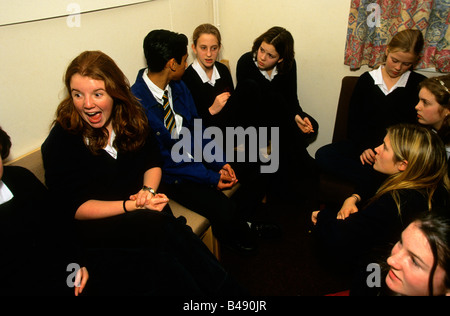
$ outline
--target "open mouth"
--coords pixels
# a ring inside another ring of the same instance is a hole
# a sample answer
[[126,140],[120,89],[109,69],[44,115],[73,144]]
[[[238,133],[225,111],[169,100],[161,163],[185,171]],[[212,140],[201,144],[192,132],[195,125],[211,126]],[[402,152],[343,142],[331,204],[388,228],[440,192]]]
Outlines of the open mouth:
[[102,115],[102,113],[100,112],[85,112],[85,114],[90,122],[94,124],[100,122]]

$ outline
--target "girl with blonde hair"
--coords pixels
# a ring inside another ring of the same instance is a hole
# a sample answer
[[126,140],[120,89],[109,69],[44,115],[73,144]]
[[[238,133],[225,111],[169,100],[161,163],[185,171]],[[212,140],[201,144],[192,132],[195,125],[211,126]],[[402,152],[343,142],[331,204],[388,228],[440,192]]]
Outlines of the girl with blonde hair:
[[279,154],[279,168],[273,176],[268,193],[268,200],[278,201],[280,195],[296,201],[300,195],[315,201],[318,179],[315,163],[307,150],[308,146],[317,138],[319,126],[318,122],[301,107],[298,94],[298,70],[295,55],[295,44],[294,37],[290,31],[281,26],[273,26],[258,36],[252,43],[251,50],[243,54],[237,62],[236,73],[237,82],[234,96],[240,113],[233,118],[241,127],[266,127],[279,133],[272,132],[269,138],[273,149],[277,147]]
[[365,198],[363,194],[354,194],[346,200],[337,215],[335,211],[327,210],[313,212],[312,218],[318,236],[332,249],[350,257],[359,256],[370,251],[375,248],[384,248],[399,239],[401,233],[406,227],[417,215],[426,210],[439,209],[450,209],[449,191],[450,187],[447,168],[447,159],[444,145],[438,136],[427,128],[418,125],[400,124],[389,128],[383,144],[375,149],[377,153],[373,167],[375,171],[384,174],[387,178],[372,198],[364,202]]
[[230,71],[226,65],[218,61],[221,49],[222,49],[221,36],[219,29],[211,24],[200,24],[194,31],[192,49],[196,58],[191,65],[186,69],[182,79],[188,87],[194,99],[198,114],[203,120],[204,127],[215,126],[221,128],[225,135],[225,128],[230,123],[231,107],[231,102],[228,102],[234,90],[234,85]]
[[374,149],[383,139],[387,127],[403,123],[415,124],[417,115],[414,107],[418,102],[419,85],[426,77],[413,70],[420,60],[424,43],[423,34],[418,30],[404,30],[396,34],[389,43],[385,51],[385,61],[378,67],[361,75],[357,81],[350,100],[346,139],[321,147],[316,153],[315,158],[324,173],[334,175],[349,182],[355,186],[359,186],[366,181],[368,176],[373,176],[372,167],[376,153]]

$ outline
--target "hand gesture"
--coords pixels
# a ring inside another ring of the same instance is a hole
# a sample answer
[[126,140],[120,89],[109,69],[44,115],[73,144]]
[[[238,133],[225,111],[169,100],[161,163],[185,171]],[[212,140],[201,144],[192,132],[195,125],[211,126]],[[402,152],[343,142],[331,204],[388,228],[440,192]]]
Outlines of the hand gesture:
[[371,149],[367,149],[361,154],[360,159],[363,165],[365,165],[366,162],[368,164],[372,166],[375,161],[375,156],[376,156],[375,152]]
[[315,226],[317,223],[317,218],[320,211],[319,210],[317,211],[312,212],[311,219],[312,222]]
[[308,117],[305,117],[303,120],[298,113],[295,117],[295,122],[296,120],[297,125],[302,132],[306,134],[309,134],[314,132],[314,129]]
[[169,201],[168,197],[165,194],[157,193],[154,197],[149,200],[145,205],[145,208],[156,211],[162,211]]
[[215,115],[219,113],[223,108],[226,104],[228,100],[231,95],[229,92],[224,92],[216,97],[214,102],[213,104],[209,109],[210,113],[213,115]]
[[235,173],[231,166],[229,164],[225,164],[219,172],[220,176],[219,182],[216,187],[220,190],[230,188],[234,186],[238,181],[236,177]]
[[150,191],[141,189],[138,193],[130,196],[130,200],[135,201],[136,207],[137,208],[144,208],[154,196],[153,195]]
[[130,196],[130,200],[135,201],[135,205],[137,209],[142,209],[144,208],[156,211],[162,211],[169,201],[168,197],[164,194],[158,193],[153,196],[153,194],[147,190],[140,190],[138,193]]

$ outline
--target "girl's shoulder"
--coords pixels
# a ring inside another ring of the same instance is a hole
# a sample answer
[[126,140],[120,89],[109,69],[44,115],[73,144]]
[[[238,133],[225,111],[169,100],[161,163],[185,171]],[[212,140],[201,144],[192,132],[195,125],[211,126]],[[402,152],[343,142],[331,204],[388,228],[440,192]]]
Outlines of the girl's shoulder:
[[427,77],[421,74],[414,71],[411,71],[410,75],[408,79],[408,84],[412,84],[416,89],[417,87],[417,85],[421,82],[427,78]]
[[220,74],[221,73],[230,73],[230,70],[228,66],[219,61],[216,61],[215,64],[216,67]]
[[243,64],[252,63],[254,62],[254,58],[252,53],[250,52],[246,52],[248,53],[244,53],[240,58],[239,57],[238,64]]
[[187,78],[191,78],[197,75],[198,76],[194,68],[193,69],[193,64],[192,64],[188,66],[185,71],[183,75],[183,78],[181,79],[185,80]]

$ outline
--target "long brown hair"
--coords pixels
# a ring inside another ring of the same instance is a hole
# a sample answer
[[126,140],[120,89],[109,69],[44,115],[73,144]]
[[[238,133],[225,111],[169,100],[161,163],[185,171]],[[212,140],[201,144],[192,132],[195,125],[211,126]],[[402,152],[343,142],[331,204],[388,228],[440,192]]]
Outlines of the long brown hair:
[[96,155],[100,150],[106,147],[109,138],[109,134],[105,126],[99,129],[92,128],[89,124],[85,122],[76,110],[72,99],[70,82],[73,75],[77,74],[91,78],[95,80],[100,80],[104,81],[106,91],[114,101],[113,109],[111,117],[113,129],[116,135],[113,145],[117,150],[126,152],[135,150],[143,146],[148,133],[148,121],[143,109],[138,100],[135,98],[130,89],[130,85],[126,77],[113,60],[101,51],[87,51],[82,53],[71,62],[67,69],[64,79],[67,94],[65,98],[59,105],[56,112],[56,118],[53,124],[58,123],[66,130],[74,134],[81,134],[87,147]]
[[[425,88],[431,92],[435,97],[437,102],[442,108],[442,112],[445,108],[450,111],[450,75],[428,78],[421,82],[419,86],[420,89]],[[447,115],[444,120],[441,128],[437,131],[439,135],[446,145],[450,145],[450,115]]]
[[261,45],[264,41],[268,44],[273,45],[283,61],[278,64],[278,68],[281,75],[282,74],[288,72],[292,67],[294,63],[295,54],[294,47],[294,40],[290,32],[284,28],[275,26],[277,27],[273,27],[263,34],[256,39],[253,44],[252,50],[252,54],[255,56]]

